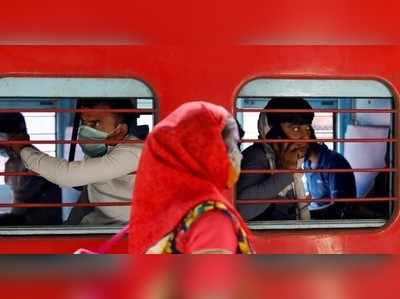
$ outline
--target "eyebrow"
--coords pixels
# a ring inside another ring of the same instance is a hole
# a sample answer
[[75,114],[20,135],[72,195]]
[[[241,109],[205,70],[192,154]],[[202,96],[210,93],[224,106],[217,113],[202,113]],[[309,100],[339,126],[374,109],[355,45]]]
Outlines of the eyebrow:
[[310,124],[299,124],[291,123],[290,122],[289,127],[293,127],[306,126],[310,126]]

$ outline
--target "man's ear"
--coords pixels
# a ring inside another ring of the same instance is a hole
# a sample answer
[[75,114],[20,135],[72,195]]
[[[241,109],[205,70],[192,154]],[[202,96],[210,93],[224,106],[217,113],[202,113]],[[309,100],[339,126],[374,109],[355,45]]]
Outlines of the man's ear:
[[125,124],[120,124],[121,134],[125,135],[123,136],[127,135],[129,130],[128,125],[124,123]]
[[117,141],[122,139],[126,136],[128,132],[128,128],[127,124],[119,124],[113,132],[109,134],[107,138],[105,139],[110,141],[112,140],[116,140]]
[[117,129],[115,133],[115,138],[118,139],[123,139],[128,133],[129,129],[127,124],[122,123],[117,126]]

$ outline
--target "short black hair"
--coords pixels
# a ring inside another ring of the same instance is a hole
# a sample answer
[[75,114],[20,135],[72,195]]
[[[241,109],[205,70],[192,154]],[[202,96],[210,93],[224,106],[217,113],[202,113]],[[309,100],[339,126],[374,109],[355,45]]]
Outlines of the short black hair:
[[[269,113],[268,111],[266,112],[268,124],[271,127],[277,126],[281,123],[288,122],[297,124],[301,125],[303,124],[307,124],[311,125],[314,118],[314,112],[303,112],[293,113],[285,112]],[[312,106],[302,97],[293,97],[289,98],[285,97],[274,97],[269,101],[265,107],[265,109],[271,110],[278,109],[293,109],[312,110]]]
[[[91,99],[78,100],[77,109],[85,108],[89,108],[94,109],[94,108],[102,105],[107,106],[111,109],[136,109],[132,99],[122,98],[95,98]],[[121,122],[127,124],[129,128],[131,128],[133,120],[134,119],[139,117],[139,113],[135,112],[130,113],[124,112],[112,112],[119,117]]]
[[0,112],[0,132],[10,134],[26,134],[27,130],[25,121],[24,117],[21,113],[17,112],[9,113],[2,112],[1,114]]

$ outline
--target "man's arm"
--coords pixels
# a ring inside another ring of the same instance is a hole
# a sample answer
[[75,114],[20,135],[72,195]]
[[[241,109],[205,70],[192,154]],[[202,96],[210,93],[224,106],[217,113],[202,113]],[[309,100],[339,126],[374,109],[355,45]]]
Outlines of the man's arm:
[[[289,174],[276,174],[272,175],[268,174],[242,174],[237,185],[238,199],[273,199],[278,198],[278,194],[286,187],[293,182],[293,175]],[[270,169],[269,164],[262,150],[255,149],[246,152],[242,161],[242,169]],[[248,205],[238,205],[238,208],[244,218],[249,219],[253,218],[260,214],[268,208],[270,204],[262,204],[258,205],[250,204]]]
[[31,170],[37,173],[51,182],[61,186],[71,187],[80,186],[111,180],[128,174],[136,170],[138,165],[142,145],[119,144],[109,153],[101,157],[95,158],[89,158],[85,160],[70,162],[49,156],[32,147],[26,147],[21,150],[20,155],[26,167]]

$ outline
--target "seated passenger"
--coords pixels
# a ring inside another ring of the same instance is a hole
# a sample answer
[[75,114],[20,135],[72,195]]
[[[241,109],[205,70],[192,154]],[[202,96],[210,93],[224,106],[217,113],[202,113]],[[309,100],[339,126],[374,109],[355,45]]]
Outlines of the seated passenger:
[[[40,204],[57,203],[61,204],[61,190],[58,186],[51,183],[42,177],[36,176],[23,176],[5,175],[5,183],[11,188],[13,203],[24,203],[31,204],[36,203]],[[53,225],[62,223],[62,211],[61,207],[48,208],[34,207],[28,208],[12,208],[11,213],[0,214],[0,225]],[[22,113],[0,113],[0,131],[2,136],[1,140],[8,140],[9,134],[27,134],[26,124]],[[0,147],[1,155],[9,157],[5,164],[4,172],[23,172],[27,171],[19,155],[8,146]]]
[[[322,173],[305,173],[307,189],[312,199],[347,198],[354,198],[357,196],[356,189],[355,177],[353,172],[339,173],[331,173],[326,172]],[[304,165],[304,169],[352,169],[347,160],[339,153],[329,150],[325,144],[312,143],[306,155]],[[335,203],[331,202],[311,202],[309,208],[312,219],[338,219],[351,218],[352,213],[351,208],[355,204],[339,202]]]
[[132,254],[156,253],[252,253],[252,238],[246,224],[234,207],[232,201],[224,196],[224,191],[233,186],[239,175],[241,154],[237,146],[239,139],[237,126],[232,116],[222,107],[206,102],[191,102],[183,105],[159,123],[150,134],[145,144],[134,194],[130,227],[129,249]]
[[[113,143],[108,145],[103,143],[97,144],[80,144],[85,155],[85,159],[81,161],[75,161],[69,162],[62,159],[51,157],[28,145],[16,145],[12,147],[19,152],[24,163],[27,168],[39,174],[48,180],[61,186],[72,187],[87,185],[88,198],[89,202],[130,202],[135,179],[134,173],[137,168],[143,144],[134,144],[120,143],[125,140],[138,140],[130,133],[131,115],[126,113],[121,113],[90,111],[81,114],[81,125],[78,132],[78,139],[85,140],[109,141]],[[98,206],[81,220],[81,224],[119,224],[128,223],[130,211],[129,206]],[[100,99],[98,100],[85,100],[82,105],[82,109],[133,109],[132,101],[125,99]]]
[[[243,151],[242,169],[295,169],[301,167],[302,160],[308,148],[308,143],[255,143]],[[296,187],[303,184],[295,184],[295,178],[300,176],[296,174],[285,173],[271,174],[267,173],[247,174],[242,173],[237,185],[238,199],[293,199],[305,192],[303,186]],[[290,113],[280,112],[261,112],[258,121],[259,139],[309,139],[311,135],[311,126],[314,116],[313,112]],[[304,204],[296,204],[289,201],[287,204],[242,204],[237,207],[246,220],[272,220],[297,219],[307,219],[301,215],[308,210],[303,208]],[[272,98],[264,109],[312,109],[308,102],[301,98]]]

